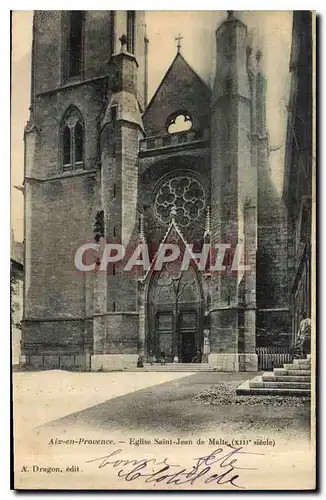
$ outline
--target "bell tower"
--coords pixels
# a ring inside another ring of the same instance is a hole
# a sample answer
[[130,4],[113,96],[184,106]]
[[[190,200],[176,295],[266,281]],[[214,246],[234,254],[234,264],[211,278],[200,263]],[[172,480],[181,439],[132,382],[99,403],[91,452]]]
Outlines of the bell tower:
[[[253,90],[253,77],[249,67],[250,49],[247,42],[247,27],[234,16],[232,11],[228,11],[228,17],[216,31],[216,71],[211,104],[211,231],[212,245],[227,245],[223,264],[225,269],[212,272],[211,345],[210,361],[223,371],[256,370],[255,337],[255,278],[257,182],[257,168],[252,158],[253,152],[253,126],[252,122]],[[244,264],[250,265],[250,270],[244,270]]]
[[141,113],[144,106],[145,74],[145,11],[34,11],[32,56],[31,109],[30,118],[25,130],[25,238],[26,242],[24,308],[22,340],[22,361],[40,367],[83,369],[100,369],[101,365],[93,366],[93,354],[137,353],[138,321],[136,309],[136,287],[126,280],[119,284],[118,272],[100,276],[95,272],[77,273],[74,258],[77,249],[87,242],[94,242],[94,223],[97,218],[101,223],[101,235],[125,244],[132,236],[136,219],[138,138],[142,137]]

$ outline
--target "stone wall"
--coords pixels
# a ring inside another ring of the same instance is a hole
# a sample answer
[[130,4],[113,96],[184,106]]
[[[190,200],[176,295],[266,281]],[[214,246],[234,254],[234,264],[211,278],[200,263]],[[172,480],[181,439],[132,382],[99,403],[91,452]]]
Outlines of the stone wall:
[[90,361],[89,357],[92,351],[92,338],[93,334],[92,325],[92,319],[88,320],[83,320],[46,321],[39,321],[27,320],[23,321],[22,353],[21,360],[22,364],[27,364],[35,367],[77,369],[85,370]]
[[258,231],[257,274],[257,304],[259,308],[277,308],[288,307],[289,303],[288,264],[288,235],[286,211],[283,203],[277,194],[269,178],[268,172],[261,172],[259,178]]
[[65,114],[70,106],[76,106],[80,112],[82,116],[85,128],[84,133],[85,140],[84,149],[84,169],[92,169],[96,168],[99,157],[99,123],[98,119],[103,107],[103,100],[105,95],[106,85],[106,79],[101,80],[73,87],[61,89],[38,96],[35,101],[33,111],[33,118],[39,130],[39,149],[33,167],[33,173],[35,177],[45,178],[60,175],[62,171],[60,149],[60,125]]
[[25,290],[25,318],[43,318],[48,319],[81,317],[85,316],[85,274],[80,272],[75,268],[74,259],[75,252],[80,245],[93,240],[93,234],[92,227],[95,216],[93,205],[97,195],[96,186],[96,177],[89,175],[81,175],[45,182],[39,182],[31,181],[29,187],[31,191],[32,206],[28,207],[32,214],[31,228],[29,236],[31,248],[31,261],[25,264],[30,268],[31,278],[29,287]]
[[[60,86],[63,82],[62,71],[65,61],[65,32],[64,27],[68,11],[50,11],[35,11],[34,28],[35,33],[34,72],[35,92],[36,94],[52,90]],[[111,11],[85,11],[84,28],[84,47],[83,74],[82,79],[88,79],[97,78],[106,75],[108,71],[107,64],[112,51],[112,42],[111,38],[112,26],[112,20]]]

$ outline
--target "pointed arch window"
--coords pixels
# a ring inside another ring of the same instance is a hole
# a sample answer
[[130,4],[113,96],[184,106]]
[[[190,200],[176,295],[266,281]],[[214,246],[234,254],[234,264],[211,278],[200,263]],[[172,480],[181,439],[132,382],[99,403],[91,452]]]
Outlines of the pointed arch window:
[[69,11],[64,13],[64,25],[65,33],[64,40],[65,40],[63,48],[64,52],[63,59],[63,77],[65,81],[78,79],[81,77],[83,70],[83,60],[84,16],[84,11],[79,11]]
[[130,53],[134,54],[135,52],[135,19],[136,15],[135,11],[127,11],[127,51]]
[[84,128],[82,116],[76,108],[71,108],[64,117],[61,128],[61,139],[60,143],[62,170],[63,172],[76,170],[84,167]]

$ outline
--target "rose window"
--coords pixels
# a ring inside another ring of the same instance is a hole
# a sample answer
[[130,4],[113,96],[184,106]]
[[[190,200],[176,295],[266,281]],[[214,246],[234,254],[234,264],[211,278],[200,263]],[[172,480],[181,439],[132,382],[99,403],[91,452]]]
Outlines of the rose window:
[[156,195],[154,204],[157,217],[163,224],[168,225],[171,220],[171,210],[175,207],[175,219],[177,224],[184,227],[189,225],[189,223],[198,219],[205,207],[205,195],[203,187],[196,179],[185,176],[179,176],[168,180],[161,186]]

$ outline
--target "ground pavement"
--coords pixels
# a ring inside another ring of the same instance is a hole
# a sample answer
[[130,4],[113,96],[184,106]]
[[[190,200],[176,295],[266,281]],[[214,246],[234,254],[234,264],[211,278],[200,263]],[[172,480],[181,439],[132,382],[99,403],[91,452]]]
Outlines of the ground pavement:
[[[64,371],[66,389],[71,386],[70,390],[74,395],[74,404],[66,405],[69,398],[69,391],[62,391],[62,384],[57,384],[54,390],[55,381],[60,375],[52,372],[53,383],[50,383],[51,372],[47,372],[48,382],[53,392],[53,403],[57,410],[48,412],[46,423],[35,420],[39,425],[65,432],[70,429],[75,428],[93,431],[148,433],[163,435],[183,435],[222,432],[226,434],[253,431],[277,434],[281,436],[285,433],[295,435],[299,432],[302,437],[309,437],[309,407],[248,405],[244,404],[238,405],[232,404],[210,405],[192,400],[195,396],[212,385],[222,383],[232,383],[236,385],[253,376],[249,373],[222,373],[210,372],[190,374],[178,373],[106,373],[70,374]],[[80,389],[79,399],[76,383],[85,384]],[[43,393],[46,401],[47,393],[43,379]],[[39,397],[39,407],[43,399]]]

